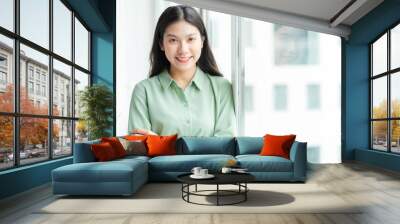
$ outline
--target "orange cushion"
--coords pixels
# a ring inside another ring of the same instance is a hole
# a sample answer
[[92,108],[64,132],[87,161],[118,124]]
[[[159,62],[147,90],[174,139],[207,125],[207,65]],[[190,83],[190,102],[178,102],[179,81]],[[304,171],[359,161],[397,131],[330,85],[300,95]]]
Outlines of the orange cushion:
[[145,142],[148,135],[128,135],[123,137],[126,138],[124,139],[131,141],[141,141]]
[[103,142],[98,144],[93,144],[91,145],[91,149],[97,161],[107,161],[112,160],[117,158],[117,157],[113,148],[111,144],[107,142]]
[[264,137],[264,142],[263,147],[261,150],[260,155],[265,156],[278,156],[290,159],[290,149],[296,137],[296,135],[275,136],[273,135],[266,134]]
[[106,142],[110,143],[110,144],[114,150],[115,154],[116,154],[117,158],[125,157],[126,156],[126,152],[123,146],[120,142],[118,138],[116,137],[103,137],[102,139],[101,137],[101,142]]
[[170,155],[175,155],[176,153],[176,149],[175,144],[176,146],[177,135],[167,136],[162,136],[148,135],[146,141],[148,149],[148,156],[155,157],[153,156]]

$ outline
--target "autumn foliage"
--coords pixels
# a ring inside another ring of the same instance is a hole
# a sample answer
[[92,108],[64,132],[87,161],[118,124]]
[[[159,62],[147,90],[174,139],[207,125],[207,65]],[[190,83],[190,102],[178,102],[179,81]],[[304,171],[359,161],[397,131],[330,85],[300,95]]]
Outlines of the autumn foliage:
[[[20,117],[20,148],[24,149],[26,145],[32,145],[40,144],[44,145],[47,141],[48,137],[48,119],[46,118]],[[21,86],[20,91],[20,108],[21,114],[48,115],[48,103],[38,105],[34,105],[33,101],[31,101],[25,88]],[[0,147],[5,148],[13,148],[13,116],[0,116]],[[5,112],[13,112],[14,103],[13,90],[13,85],[8,85],[5,92],[0,94],[0,111]],[[58,138],[59,134],[59,127],[54,124],[53,127],[53,138]],[[59,114],[58,109],[54,113]]]
[[[374,122],[373,128],[374,138],[385,139],[386,139],[387,133],[387,122],[385,121],[377,121],[379,122]],[[386,118],[388,117],[387,112],[387,101],[386,100],[382,101],[381,101],[379,105],[373,108],[373,118]],[[392,127],[391,125],[392,131],[392,142],[398,141],[400,137],[400,123],[397,119],[397,121],[392,121]],[[391,110],[392,112],[391,117],[396,117],[396,118],[400,117],[400,101],[396,99],[392,101]]]

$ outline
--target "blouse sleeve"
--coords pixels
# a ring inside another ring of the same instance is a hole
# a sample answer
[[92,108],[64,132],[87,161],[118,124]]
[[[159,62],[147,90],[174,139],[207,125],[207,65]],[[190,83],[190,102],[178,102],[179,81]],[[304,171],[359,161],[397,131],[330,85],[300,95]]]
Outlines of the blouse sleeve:
[[236,119],[235,114],[233,94],[232,89],[232,85],[226,79],[219,87],[219,92],[220,96],[216,98],[219,99],[217,108],[219,108],[217,112],[216,118],[216,122],[214,136],[221,137],[226,136],[224,137],[229,137],[236,136]]
[[146,91],[143,84],[142,83],[138,83],[135,87],[132,93],[130,105],[129,117],[128,126],[128,132],[129,134],[131,130],[136,129],[140,129],[151,130],[151,123],[150,123],[148,107],[147,102]]

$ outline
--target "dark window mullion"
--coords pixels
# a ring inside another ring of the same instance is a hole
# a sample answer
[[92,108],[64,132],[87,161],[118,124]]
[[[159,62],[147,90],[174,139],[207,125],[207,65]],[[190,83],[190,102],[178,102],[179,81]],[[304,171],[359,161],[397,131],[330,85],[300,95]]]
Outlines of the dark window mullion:
[[370,68],[369,74],[370,72],[370,79],[369,77],[370,82],[369,85],[370,83],[369,99],[370,99],[369,103],[370,117],[370,126],[369,131],[370,129],[370,136],[369,134],[370,139],[369,144],[370,142],[370,148],[372,151],[373,147],[373,120],[372,122],[373,116],[373,78],[372,80],[373,73],[372,75],[373,69],[373,46],[371,43],[370,48],[370,53],[369,57],[370,63],[369,69]]
[[[75,13],[76,12],[72,11],[71,19],[72,27],[71,31],[72,29],[71,36],[72,34],[71,43],[72,48],[71,49],[71,53],[73,66],[71,66],[71,92],[72,90],[71,101],[71,117],[75,118],[75,18]],[[72,155],[74,154],[75,132],[75,126],[76,121],[72,119],[71,129],[72,127],[71,134],[71,147]]]
[[[49,101],[48,99],[49,104],[49,108],[48,112],[50,117],[48,120],[48,149],[49,155],[48,155],[50,160],[53,159],[53,137],[52,139],[53,133],[53,118],[52,120],[53,112],[53,63],[53,59],[52,55],[49,55],[49,62],[48,81],[49,85],[48,87],[49,95],[48,93]],[[50,52],[53,52],[53,0],[49,0],[49,48]]]
[[[19,104],[20,96],[20,78],[19,80],[20,74],[20,43],[17,37],[14,41],[14,98],[14,112],[19,114],[20,110]],[[20,162],[20,157],[19,152],[20,144],[20,118],[14,116],[14,136],[13,134],[14,142],[14,166],[19,166]],[[14,30],[18,36],[20,32],[20,0],[14,0]]]
[[[387,116],[389,119],[387,123],[387,134],[388,146],[387,151],[390,152],[391,152],[391,123],[390,118],[392,117],[391,114],[391,75],[390,72],[387,76]],[[387,33],[387,71],[390,71],[390,29]]]

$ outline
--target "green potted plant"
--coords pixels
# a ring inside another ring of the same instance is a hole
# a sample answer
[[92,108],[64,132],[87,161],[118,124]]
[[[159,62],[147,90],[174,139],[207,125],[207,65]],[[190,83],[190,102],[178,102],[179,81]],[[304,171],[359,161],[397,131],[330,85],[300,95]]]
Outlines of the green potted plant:
[[100,84],[96,84],[87,87],[79,93],[79,105],[81,109],[81,117],[83,121],[80,122],[80,124],[84,124],[87,128],[88,136],[89,140],[97,139],[106,136],[110,136],[110,134],[107,130],[112,126],[113,102],[113,95],[109,88],[104,85]]

